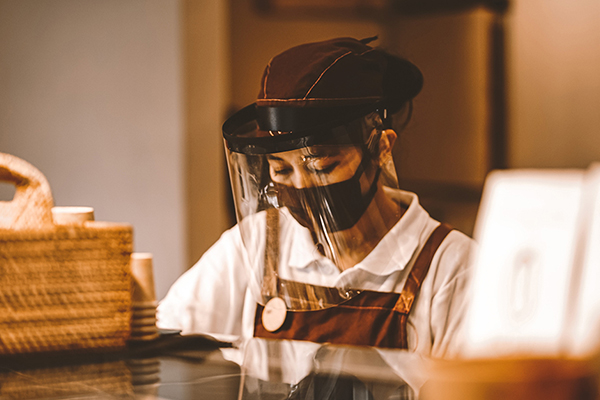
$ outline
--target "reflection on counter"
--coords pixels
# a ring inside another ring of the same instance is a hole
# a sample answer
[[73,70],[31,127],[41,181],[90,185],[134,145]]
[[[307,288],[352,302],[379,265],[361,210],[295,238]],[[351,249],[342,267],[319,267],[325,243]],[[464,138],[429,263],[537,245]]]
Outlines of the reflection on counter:
[[425,367],[423,359],[413,353],[402,350],[378,350],[371,347],[324,345],[301,341],[274,340],[254,338],[247,342],[244,351],[244,361],[242,365],[242,376],[241,399],[245,400],[274,399],[312,399],[316,400],[367,399],[380,400],[403,399],[417,399],[418,391],[425,380]]
[[108,396],[133,396],[132,374],[124,361],[100,363],[39,368],[21,369],[0,368],[0,397],[11,399],[60,398],[76,396],[86,396],[102,394]]
[[199,335],[185,337],[168,333],[153,341],[130,345],[128,349],[119,352],[81,353],[64,352],[21,356],[5,356],[0,359],[0,399],[6,399],[126,398],[145,399],[149,400],[159,398],[177,400],[198,399],[237,400],[240,377],[240,367],[236,364],[225,360],[218,348],[227,344],[217,342],[208,337]]

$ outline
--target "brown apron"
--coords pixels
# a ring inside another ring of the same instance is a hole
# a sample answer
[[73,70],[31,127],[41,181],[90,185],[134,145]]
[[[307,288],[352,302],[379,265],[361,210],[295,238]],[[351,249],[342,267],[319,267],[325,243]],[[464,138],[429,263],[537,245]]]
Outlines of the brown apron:
[[[355,296],[332,307],[320,309],[296,311],[288,310],[284,324],[277,330],[271,333],[265,329],[262,322],[263,305],[258,304],[255,316],[254,337],[270,339],[305,340],[320,343],[327,343],[343,345],[359,345],[383,348],[407,349],[407,319],[429,269],[432,260],[439,246],[452,228],[445,224],[440,224],[432,233],[420,252],[401,292],[397,293],[388,293],[364,290]],[[318,298],[339,296],[337,289],[297,283],[283,280],[270,276],[271,284],[277,285],[278,292],[286,292],[288,299],[291,291],[294,298],[309,297]]]

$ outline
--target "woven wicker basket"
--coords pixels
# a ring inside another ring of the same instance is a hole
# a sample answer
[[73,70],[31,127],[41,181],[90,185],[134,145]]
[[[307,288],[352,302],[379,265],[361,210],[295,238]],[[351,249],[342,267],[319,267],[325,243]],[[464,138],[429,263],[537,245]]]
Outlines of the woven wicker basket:
[[0,153],[0,180],[16,184],[15,198],[9,202],[0,201],[0,354],[8,354],[123,347],[130,334],[131,304],[131,276],[129,266],[133,234],[131,225],[92,221],[76,225],[53,225],[51,209],[54,201],[46,178],[32,165],[14,156]]

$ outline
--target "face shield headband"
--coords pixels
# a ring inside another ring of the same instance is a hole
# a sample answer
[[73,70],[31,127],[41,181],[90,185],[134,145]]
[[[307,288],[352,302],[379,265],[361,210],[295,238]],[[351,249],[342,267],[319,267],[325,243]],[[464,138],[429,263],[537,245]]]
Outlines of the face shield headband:
[[240,110],[227,120],[223,126],[223,135],[227,148],[233,152],[251,155],[267,154],[288,151],[315,145],[331,143],[340,145],[347,144],[360,145],[364,143],[362,118],[375,111],[384,110],[382,104],[378,103],[330,107],[264,107],[252,104]]

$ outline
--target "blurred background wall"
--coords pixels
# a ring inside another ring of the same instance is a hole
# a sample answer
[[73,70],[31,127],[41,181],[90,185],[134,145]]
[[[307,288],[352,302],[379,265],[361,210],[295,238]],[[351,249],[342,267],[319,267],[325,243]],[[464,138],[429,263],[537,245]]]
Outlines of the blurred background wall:
[[161,294],[165,285],[181,272],[185,263],[186,237],[184,228],[186,223],[184,137],[184,90],[180,8],[177,2],[156,0],[144,1],[1,0],[0,5],[0,151],[13,154],[30,162],[45,174],[52,188],[56,205],[84,205],[94,207],[96,220],[131,222],[134,226],[135,251],[153,252],[156,265],[156,278]]
[[562,0],[516,0],[510,16],[509,49],[507,64],[510,74],[509,79],[510,107],[509,111],[510,123],[509,161],[512,167],[585,167],[591,162],[600,160],[600,67],[600,2],[593,0],[570,1]]
[[[600,112],[600,26],[600,3],[595,0],[487,0],[352,0],[91,0],[0,0],[0,151],[14,154],[36,165],[49,179],[57,205],[93,205],[98,220],[127,221],[135,226],[135,250],[153,252],[158,296],[162,297],[172,282],[198,259],[223,230],[232,225],[220,125],[229,113],[255,100],[263,68],[272,56],[296,44],[339,36],[365,37],[379,35],[378,45],[414,61],[425,74],[425,87],[416,100],[413,118],[394,153],[402,186],[418,193],[431,214],[471,234],[483,182],[489,169],[505,167],[583,167],[600,158]],[[12,188],[0,185],[0,200],[10,200]]]

